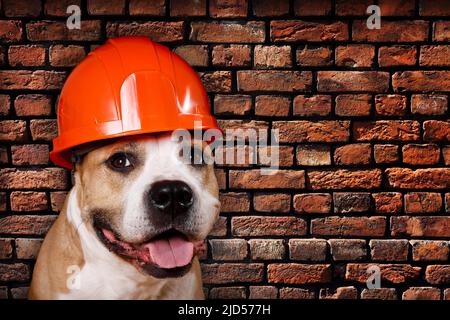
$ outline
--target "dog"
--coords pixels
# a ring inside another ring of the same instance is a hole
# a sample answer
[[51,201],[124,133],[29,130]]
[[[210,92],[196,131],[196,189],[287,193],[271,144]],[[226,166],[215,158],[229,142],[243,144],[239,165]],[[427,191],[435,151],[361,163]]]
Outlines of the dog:
[[[173,138],[171,133],[159,133],[108,140],[100,145],[88,146],[77,151],[73,175],[74,184],[67,196],[60,214],[44,240],[34,270],[29,295],[29,299],[204,299],[200,266],[195,250],[212,229],[220,210],[220,204],[218,199],[219,189],[212,164],[188,162],[181,160],[183,143]],[[188,147],[204,152],[208,150],[208,143],[191,139]]]

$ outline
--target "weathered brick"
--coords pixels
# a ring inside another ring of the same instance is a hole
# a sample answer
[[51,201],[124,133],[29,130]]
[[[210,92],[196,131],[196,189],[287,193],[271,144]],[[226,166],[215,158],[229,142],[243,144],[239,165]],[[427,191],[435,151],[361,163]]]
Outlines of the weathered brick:
[[27,23],[26,30],[27,38],[32,41],[59,41],[63,40],[74,41],[93,41],[100,40],[101,34],[101,25],[99,20],[81,20],[81,21],[80,29],[68,29],[66,25],[65,21],[57,21],[43,20]]
[[211,288],[209,294],[209,298],[212,299],[245,299],[246,297],[246,291],[245,287],[241,286],[239,287],[219,287]]
[[390,240],[381,239],[379,240],[371,240],[369,244],[370,245],[371,253],[372,260],[377,261],[407,261],[408,257],[408,246],[409,248],[408,240]]
[[330,245],[330,250],[334,261],[356,261],[365,259],[367,255],[366,241],[358,239],[331,239],[327,241]]
[[446,45],[424,45],[426,46],[421,46],[420,51],[420,55],[419,62],[421,66],[450,66],[450,46]]
[[399,95],[390,94],[386,95],[377,95],[375,98],[375,111],[378,116],[401,116],[405,115],[406,111],[406,97]]
[[251,51],[249,45],[218,45],[213,47],[212,54],[212,61],[213,65],[223,67],[241,67],[250,66],[251,60]]
[[351,286],[347,286],[349,287],[339,287],[335,289],[329,288],[324,288],[320,289],[319,299],[358,299],[358,291],[355,287]]
[[279,129],[279,141],[291,143],[298,142],[344,142],[349,140],[349,133],[350,121],[333,121],[329,120],[319,121],[308,121],[299,120],[295,121],[273,121],[273,129]]
[[313,235],[330,236],[367,236],[380,237],[384,235],[386,226],[386,218],[373,216],[371,217],[339,217],[335,216],[333,217],[319,218],[311,220],[311,232]]
[[279,170],[275,173],[271,175],[262,175],[259,169],[254,170],[240,171],[234,170],[230,170],[229,175],[229,180],[230,188],[238,188],[257,189],[261,188],[268,189],[278,188],[295,189],[301,189],[305,187],[305,173],[301,170]]
[[272,286],[250,286],[249,289],[250,290],[249,299],[276,299],[278,295],[278,290],[276,287]]
[[33,71],[27,70],[4,70],[0,72],[0,89],[5,90],[48,90],[61,89],[61,88],[66,76],[65,72],[42,70]]
[[37,239],[19,238],[15,240],[17,257],[20,259],[36,259],[43,241],[42,239]]
[[294,217],[281,217],[259,216],[245,216],[241,217],[232,217],[232,231],[233,235],[238,236],[292,236],[305,235],[307,226],[305,221],[302,219]]
[[270,147],[258,147],[258,164],[264,166],[269,166],[274,165],[269,157],[272,155],[272,152],[277,152],[279,160],[279,167],[289,167],[293,165],[294,150],[292,146],[272,146]]
[[373,66],[375,54],[375,47],[370,45],[348,45],[344,46],[337,46],[335,53],[336,56],[335,61],[337,66],[350,67],[354,68],[361,67],[369,67]]
[[418,121],[408,120],[380,120],[374,121],[354,122],[353,131],[354,139],[358,141],[414,141],[420,139],[420,124]]
[[283,116],[288,116],[290,108],[290,100],[288,97],[284,97],[265,95],[258,95],[255,100],[255,115],[262,116],[268,116],[272,117]]
[[4,282],[8,282],[18,281],[22,282],[31,280],[30,279],[30,269],[28,265],[21,263],[16,263],[8,264],[0,263],[0,281]]
[[228,192],[226,193],[221,193],[219,198],[221,203],[221,212],[247,212],[250,207],[250,202],[248,193],[242,193]]
[[296,299],[296,300],[300,299],[304,300],[305,299],[314,299],[316,298],[316,294],[314,290],[313,289],[293,288],[286,287],[284,288],[280,288],[279,293],[279,298],[282,299]]
[[300,16],[325,16],[330,14],[332,8],[331,1],[329,0],[306,1],[300,0],[295,0],[294,5],[294,9],[295,15]]
[[444,216],[421,216],[417,217],[403,216],[397,217],[391,217],[391,235],[395,237],[399,236],[420,237],[450,237],[450,217]]
[[358,16],[365,15],[366,13],[367,7],[372,4],[372,2],[368,0],[362,0],[350,2],[346,0],[336,0],[335,7],[335,11],[336,15],[341,16]]
[[445,1],[439,1],[421,0],[420,3],[419,10],[419,14],[422,16],[437,16],[450,15],[450,3],[449,3]]
[[41,12],[41,1],[13,0],[3,0],[3,7],[4,13],[6,17],[38,17]]
[[264,265],[257,263],[249,263],[251,264],[243,263],[227,263],[223,264],[201,264],[202,276],[203,280],[205,284],[219,284],[239,282],[258,283],[263,279],[264,269]]
[[420,267],[415,267],[408,264],[360,264],[348,263],[347,266],[345,277],[346,280],[356,281],[365,284],[369,277],[370,277],[371,273],[367,273],[367,269],[371,266],[379,266],[381,273],[381,280],[386,281],[393,284],[401,284],[410,282],[415,280],[419,278],[421,269]]
[[9,96],[1,94],[0,97],[0,114],[1,116],[10,114],[9,113],[11,108],[11,100]]
[[369,164],[371,160],[371,144],[349,144],[336,148],[334,152],[334,160],[335,164],[340,165],[348,165],[365,164]]
[[10,194],[11,208],[12,211],[39,211],[46,210],[48,207],[47,195],[43,192],[23,191],[15,191]]
[[431,168],[414,170],[407,168],[389,168],[385,170],[387,178],[388,185],[392,187],[404,189],[423,189],[427,188],[436,189],[450,188],[450,168]]
[[405,195],[405,213],[413,213],[415,214],[419,213],[434,213],[439,212],[442,206],[442,198],[440,193],[427,192],[410,192]]
[[316,166],[329,165],[331,164],[330,147],[326,145],[306,145],[302,144],[297,147],[297,151],[296,156],[298,164],[304,166]]
[[441,293],[440,290],[441,289],[429,287],[411,287],[409,288],[403,292],[402,297],[403,300],[440,300]]
[[[397,21],[388,21],[384,20],[380,29],[373,29],[369,31],[367,29],[367,24],[366,20],[355,20],[352,25],[352,39],[357,42],[417,42],[426,41],[428,36],[428,22],[421,20],[407,21],[409,20]],[[406,29],[409,32],[405,32]]]
[[333,192],[334,212],[337,213],[346,213],[365,212],[369,211],[371,202],[370,201],[370,193],[356,192],[351,193],[349,192]]
[[8,54],[8,58],[10,66],[23,66],[27,67],[34,66],[43,66],[45,63],[45,58],[46,50],[44,46],[38,45],[15,45],[9,47]]
[[280,239],[251,239],[249,241],[251,256],[252,260],[280,260],[285,258],[285,252],[284,241]]
[[125,0],[87,0],[87,10],[90,15],[121,15],[125,13]]
[[212,256],[214,260],[243,260],[247,255],[247,241],[242,239],[214,239],[209,241],[211,248]]
[[247,16],[248,0],[235,1],[231,0],[209,0],[209,12],[211,17],[216,18],[228,18],[245,17]]
[[213,71],[209,72],[203,72],[199,73],[199,75],[207,92],[230,92],[232,84],[231,83],[231,72],[227,71]]
[[329,21],[317,22],[297,20],[279,20],[277,21],[271,21],[270,26],[270,35],[272,42],[287,42],[310,41],[324,42],[337,41],[347,41],[349,36],[347,23],[339,21]]
[[206,14],[206,0],[202,0],[194,1],[186,5],[186,1],[184,0],[171,0],[170,3],[170,15],[173,16],[205,16]]
[[390,163],[397,162],[399,159],[399,146],[395,145],[385,144],[378,144],[374,145],[374,158],[376,163]]
[[336,115],[341,116],[369,116],[371,109],[371,96],[366,94],[343,94],[337,96],[335,100],[336,104],[335,107],[335,111]]
[[0,239],[0,259],[8,259],[12,258],[13,252],[13,240],[8,238],[4,238]]
[[449,41],[450,39],[450,21],[438,21],[433,23],[433,33],[432,38],[433,36],[433,41]]
[[446,166],[450,166],[450,146],[447,146],[442,148],[442,152],[444,160],[444,162]]
[[21,40],[23,36],[23,29],[22,22],[17,20],[0,20],[0,37],[5,43],[17,42]]
[[312,265],[308,264],[288,263],[281,263],[279,264],[269,264],[267,270],[269,283],[301,284],[322,283],[328,283],[331,281],[332,275],[331,265],[327,264],[316,264]]
[[316,214],[325,214],[330,212],[331,208],[331,203],[332,199],[330,194],[324,193],[304,193],[300,194],[295,194],[293,200],[293,204],[295,212],[299,213]]
[[253,0],[252,2],[253,14],[258,17],[273,16],[281,16],[285,15],[289,13],[289,1],[287,0],[274,1],[270,0]]
[[19,299],[23,300],[28,299],[28,295],[29,287],[14,287],[16,288],[11,288],[11,294],[13,299]]
[[250,21],[245,23],[225,22],[200,22],[192,22],[191,27],[190,40],[194,41],[220,43],[257,43],[264,42],[265,38],[265,23],[261,21]]
[[394,45],[392,46],[383,46],[379,48],[378,55],[378,63],[380,67],[406,66],[411,66],[415,65],[417,58],[416,48],[414,46],[404,45]]
[[439,146],[432,144],[409,144],[402,147],[403,158],[403,162],[408,164],[415,165],[423,165],[438,164],[440,157],[440,150]]
[[248,114],[251,110],[252,106],[251,97],[247,95],[215,95],[214,100],[214,114],[225,114],[244,115]]
[[317,71],[317,90],[323,92],[339,92],[348,91],[371,92],[386,92],[389,87],[389,73],[380,71]]
[[85,58],[86,54],[84,47],[80,46],[70,45],[65,46],[63,45],[55,45],[50,47],[49,55],[50,65],[58,67],[66,67],[75,66]]
[[430,115],[441,115],[445,114],[448,108],[448,98],[446,95],[414,94],[411,98],[411,111],[413,114]]
[[31,145],[14,145],[11,147],[12,161],[13,165],[35,165],[48,164],[49,158],[49,149],[48,145],[38,144],[33,144]]
[[[129,5],[129,11],[130,15],[137,16],[163,16],[165,13],[165,0],[155,0],[151,1],[141,0],[130,0]],[[199,0],[194,2],[193,2],[188,6],[184,6],[186,9],[190,9],[195,6],[203,0]],[[170,2],[172,6],[178,1],[174,0]]]
[[301,116],[325,116],[331,114],[331,97],[328,95],[317,95],[311,96],[299,95],[294,98],[293,109],[293,114]]
[[106,27],[107,37],[109,38],[123,36],[128,36],[139,35],[146,36],[157,42],[174,42],[183,40],[184,34],[184,21],[178,21],[174,22],[168,21],[161,21],[127,22],[119,21],[117,22],[107,22]]
[[402,194],[397,192],[382,192],[378,193],[373,193],[372,196],[374,200],[375,208],[375,213],[386,214],[397,214],[401,212],[402,206]]
[[296,60],[298,65],[303,66],[329,66],[333,64],[333,51],[331,47],[327,46],[317,46],[307,44],[309,45],[300,46],[297,48],[296,55]]
[[279,193],[275,194],[255,194],[253,199],[254,205],[254,210],[261,212],[289,212],[290,206],[290,195],[283,193]]
[[291,55],[291,46],[270,46],[256,45],[254,51],[254,67],[263,69],[278,68],[287,68],[292,66]]
[[3,212],[7,210],[7,196],[5,192],[0,192],[0,212]]
[[225,217],[219,216],[218,220],[217,220],[213,226],[213,228],[210,233],[209,235],[211,236],[215,236],[220,237],[226,236],[227,232],[227,218]]
[[260,70],[250,71],[244,70],[242,71],[237,71],[237,77],[238,91],[244,91],[248,92],[257,91],[272,91],[289,92],[310,91],[312,83],[312,73],[309,71],[295,71],[273,70]]
[[380,187],[381,183],[381,172],[379,169],[359,170],[352,170],[340,169],[338,170],[311,170],[307,172],[310,186],[313,190],[322,189],[339,189],[360,188],[371,189]]
[[53,223],[56,219],[56,216],[44,215],[46,216],[38,215],[15,215],[11,216],[0,218],[0,233],[6,234],[19,235],[45,235],[48,231]]
[[81,0],[46,0],[44,6],[44,13],[46,16],[55,17],[63,17],[68,16],[72,13],[67,13],[67,8],[71,5],[77,5],[79,8],[81,5]]
[[397,292],[395,288],[374,288],[372,289],[364,289],[361,294],[361,299],[382,300],[396,300],[398,299]]
[[428,265],[426,268],[425,274],[425,278],[428,283],[435,285],[446,285],[450,284],[450,265]]
[[52,192],[50,193],[50,197],[51,207],[52,211],[58,212],[61,211],[62,208],[67,195],[67,192],[63,191],[55,191],[57,192]]
[[0,169],[0,185],[7,189],[36,189],[40,188],[57,189],[67,189],[68,185],[68,178],[66,170],[59,168],[31,169],[25,170],[21,170],[14,168],[7,168],[3,169]]
[[50,141],[55,138],[58,134],[57,121],[54,119],[34,119],[30,121],[30,128],[31,134],[33,141]]
[[378,5],[380,8],[383,16],[413,16],[415,12],[415,1],[403,0],[379,0]]
[[26,122],[22,120],[2,120],[0,123],[0,141],[10,141],[21,142],[26,141],[28,135],[26,129]]
[[289,239],[289,256],[291,260],[302,261],[316,262],[325,261],[327,254],[327,241],[323,239]]
[[423,92],[432,91],[450,91],[450,71],[436,71],[422,70],[420,71],[400,71],[395,73],[392,77],[392,85],[395,92],[402,92],[419,91]]
[[50,96],[46,95],[38,94],[26,94],[17,96],[14,102],[14,106],[15,110],[17,116],[47,116],[51,114],[51,109],[52,109]]
[[412,248],[412,257],[414,261],[447,261],[449,257],[450,251],[450,247],[448,241],[428,240],[412,240],[410,241]]
[[426,120],[423,124],[423,128],[424,132],[423,137],[425,141],[450,141],[450,121]]

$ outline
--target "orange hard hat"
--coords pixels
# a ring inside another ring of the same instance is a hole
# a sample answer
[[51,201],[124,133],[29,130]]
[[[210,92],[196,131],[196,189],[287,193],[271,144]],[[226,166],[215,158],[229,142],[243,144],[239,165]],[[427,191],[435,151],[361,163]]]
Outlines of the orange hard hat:
[[149,133],[166,132],[178,129],[218,129],[215,118],[211,115],[207,94],[196,72],[182,59],[166,47],[156,43],[145,37],[120,37],[111,39],[93,51],[72,71],[63,88],[58,102],[58,116],[59,136],[53,140],[53,150],[50,154],[51,160],[57,165],[68,168],[73,168],[71,160],[72,148],[88,143],[107,139]]

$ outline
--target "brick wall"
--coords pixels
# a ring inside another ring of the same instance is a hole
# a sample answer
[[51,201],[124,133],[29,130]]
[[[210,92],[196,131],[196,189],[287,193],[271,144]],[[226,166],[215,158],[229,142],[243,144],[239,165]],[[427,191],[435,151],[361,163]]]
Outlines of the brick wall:
[[[450,88],[450,1],[416,0],[378,0],[382,15],[381,30],[367,30],[365,10],[374,1],[316,0],[277,1],[217,0],[71,0],[59,1],[1,0],[0,17],[0,297],[21,298],[25,296],[35,258],[43,237],[58,213],[70,184],[69,172],[51,165],[47,155],[56,132],[55,109],[58,94],[68,73],[87,53],[110,37],[125,35],[146,35],[171,47],[198,70],[210,95],[213,110],[222,127],[277,128],[280,133],[280,158],[282,170],[274,176],[261,176],[256,167],[217,167],[217,174],[221,187],[222,213],[203,258],[203,272],[206,291],[210,298],[230,297],[317,298],[450,299],[449,241],[450,237],[450,129],[448,99]],[[68,30],[65,26],[66,7],[70,4],[80,4],[82,12],[81,30]],[[366,290],[367,268],[371,265],[380,266],[383,289]]]

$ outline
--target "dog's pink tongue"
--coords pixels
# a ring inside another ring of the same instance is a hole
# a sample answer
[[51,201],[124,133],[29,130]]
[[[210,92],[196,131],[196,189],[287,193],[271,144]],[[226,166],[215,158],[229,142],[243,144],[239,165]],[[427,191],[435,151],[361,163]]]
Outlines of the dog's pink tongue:
[[194,251],[194,247],[193,243],[188,241],[180,236],[176,235],[168,238],[164,238],[150,241],[149,243],[145,244],[145,248],[149,250],[152,262],[158,265],[159,267],[168,269],[170,268],[181,267],[186,265],[190,263],[193,257]]

